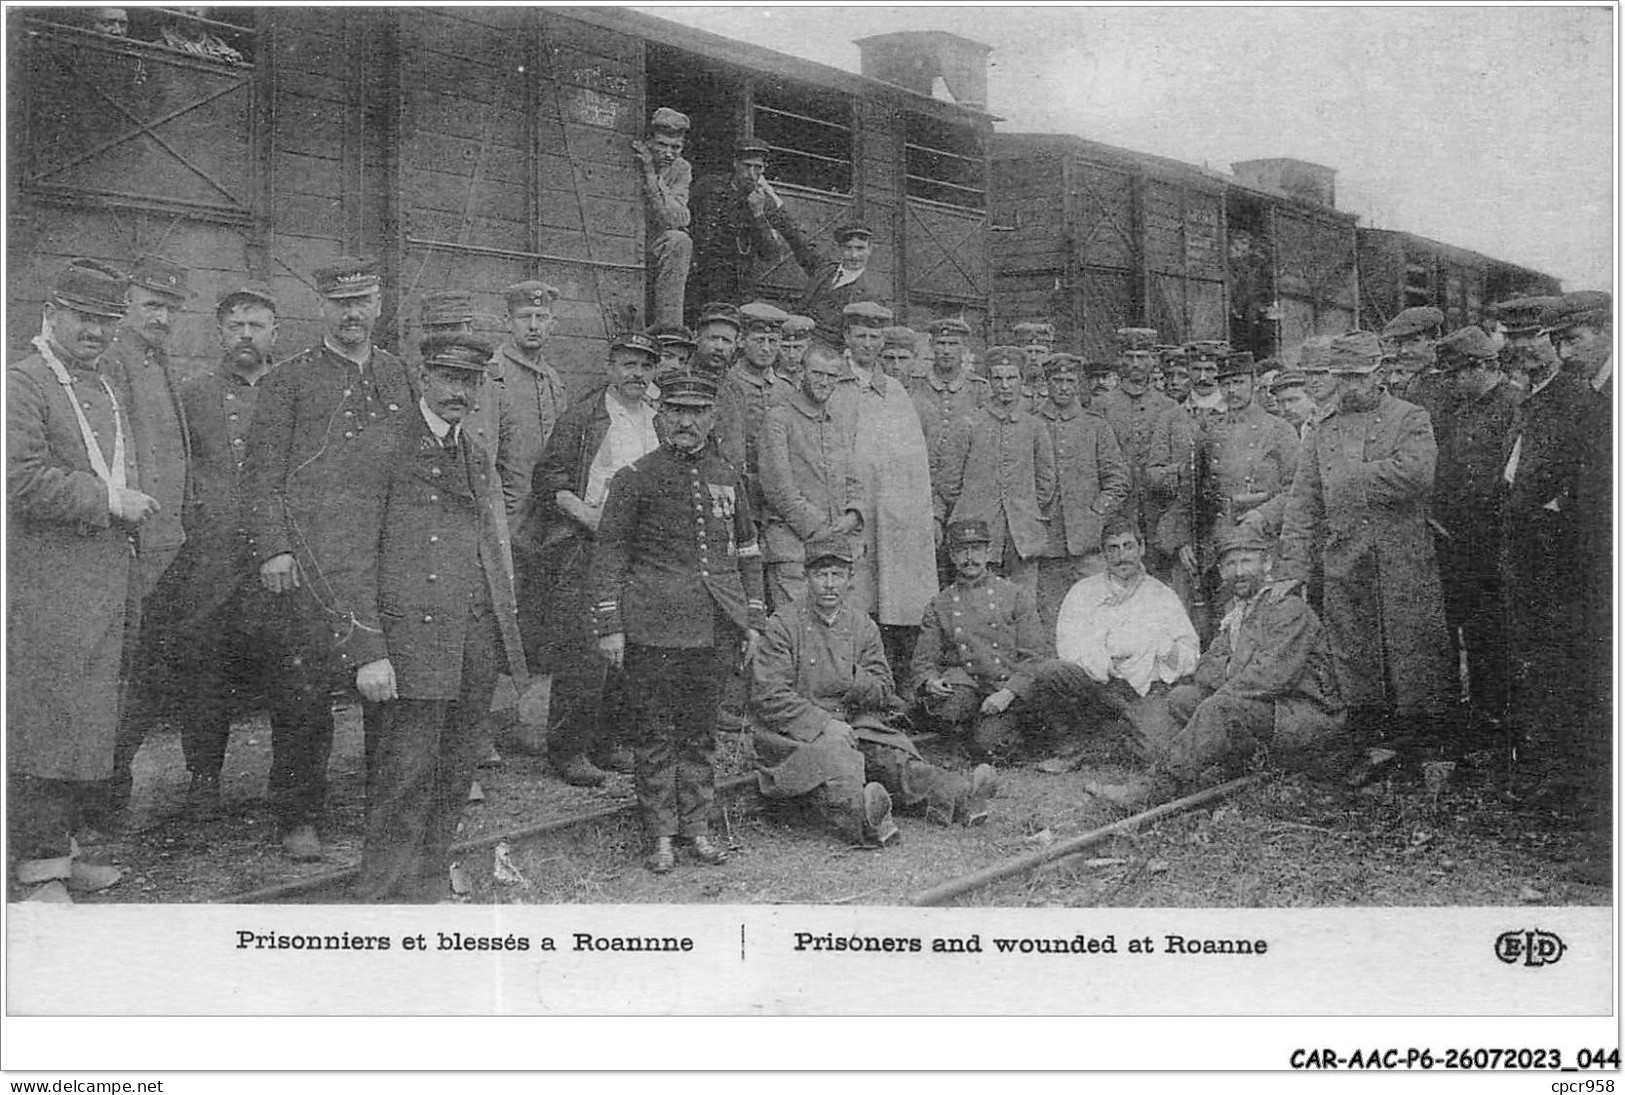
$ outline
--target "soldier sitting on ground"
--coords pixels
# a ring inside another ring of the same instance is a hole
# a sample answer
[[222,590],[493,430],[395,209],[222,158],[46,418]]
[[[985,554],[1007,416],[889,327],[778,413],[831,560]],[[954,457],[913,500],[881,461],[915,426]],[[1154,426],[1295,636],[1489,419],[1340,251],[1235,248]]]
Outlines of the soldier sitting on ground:
[[989,816],[986,801],[994,791],[993,767],[979,764],[969,778],[927,763],[894,720],[902,711],[877,625],[864,613],[845,604],[856,554],[845,536],[822,535],[806,545],[807,595],[778,611],[769,622],[753,661],[751,697],[759,783],[764,796],[780,799],[804,796],[825,822],[862,846],[885,846],[899,835],[890,813],[894,799],[903,808],[923,808],[927,819],[942,825],[981,823]]

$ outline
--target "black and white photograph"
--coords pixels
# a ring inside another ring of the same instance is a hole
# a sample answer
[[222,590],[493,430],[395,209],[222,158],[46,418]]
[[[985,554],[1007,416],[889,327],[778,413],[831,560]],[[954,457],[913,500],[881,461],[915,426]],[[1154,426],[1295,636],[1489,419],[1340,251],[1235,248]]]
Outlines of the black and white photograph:
[[[13,1016],[214,1014],[1602,1015],[1615,1005],[1614,305],[1617,9],[1611,6],[6,5],[6,1011]],[[1331,939],[1355,940],[1397,971],[1376,984]],[[1503,1066],[1618,1068],[1617,1036],[1593,1056]],[[122,960],[164,974],[106,977]]]

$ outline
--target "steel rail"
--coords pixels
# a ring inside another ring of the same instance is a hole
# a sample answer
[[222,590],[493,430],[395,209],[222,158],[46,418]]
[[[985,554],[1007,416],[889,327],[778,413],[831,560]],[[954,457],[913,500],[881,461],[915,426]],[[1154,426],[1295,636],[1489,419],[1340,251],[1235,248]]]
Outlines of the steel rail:
[[1087,849],[1113,836],[1121,835],[1224,798],[1264,782],[1268,777],[1261,774],[1236,779],[1161,805],[1060,842],[1040,851],[1015,857],[913,895],[906,903],[913,906],[929,906],[938,905],[969,892]]

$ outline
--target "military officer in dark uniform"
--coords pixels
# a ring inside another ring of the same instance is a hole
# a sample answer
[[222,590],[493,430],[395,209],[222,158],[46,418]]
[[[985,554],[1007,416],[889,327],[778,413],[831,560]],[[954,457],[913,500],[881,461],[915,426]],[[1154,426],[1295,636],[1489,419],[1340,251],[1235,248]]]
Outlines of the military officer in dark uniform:
[[450,898],[449,849],[479,759],[476,727],[490,707],[499,666],[506,667],[521,690],[527,682],[507,549],[502,495],[486,452],[459,428],[493,356],[490,344],[471,334],[434,335],[423,343],[416,404],[381,426],[379,493],[359,507],[342,533],[351,550],[342,563],[329,569],[336,606],[354,622],[342,650],[364,700],[377,709],[378,733],[369,765],[366,837],[355,895],[366,902],[398,902]]
[[1501,458],[1516,408],[1502,374],[1494,343],[1482,329],[1473,324],[1453,332],[1437,344],[1437,361],[1456,387],[1451,411],[1434,422],[1438,459],[1432,502],[1434,536],[1447,620],[1453,646],[1465,653],[1471,711],[1482,723],[1497,724],[1506,716],[1508,663],[1503,585],[1499,568],[1500,511],[1505,497]]
[[823,534],[806,543],[808,595],[779,609],[769,622],[752,663],[751,711],[760,784],[765,797],[780,799],[806,796],[816,812],[834,829],[860,845],[883,846],[897,837],[890,806],[923,809],[928,819],[944,826],[956,821],[969,826],[986,820],[995,775],[990,765],[980,765],[969,778],[927,763],[895,721],[904,706],[895,688],[878,627],[867,615],[845,604],[856,554],[845,536]]
[[351,521],[378,494],[382,436],[395,417],[412,412],[416,401],[404,364],[370,339],[382,307],[382,289],[374,260],[347,258],[315,272],[324,322],[322,343],[280,364],[266,379],[255,409],[243,472],[247,525],[262,584],[269,592],[290,599],[288,610],[300,618],[297,648],[276,670],[294,676],[280,685],[282,695],[295,697],[274,724],[271,794],[285,849],[296,860],[315,860],[323,854],[317,830],[326,792],[326,768],[333,738],[332,693],[349,690],[350,674],[335,655],[336,649],[354,637],[360,624],[336,604],[328,570],[343,564],[352,538]]
[[685,298],[688,313],[698,314],[705,302],[746,300],[754,297],[755,264],[774,261],[788,244],[797,255],[808,254],[813,250],[765,177],[769,148],[759,141],[743,140],[736,144],[729,174],[705,176],[695,182],[691,196],[693,259]]
[[591,570],[599,648],[614,667],[625,667],[634,715],[637,795],[652,846],[648,867],[659,874],[675,866],[674,837],[686,837],[700,863],[719,864],[726,855],[708,836],[708,819],[714,795],[715,726],[720,692],[743,643],[747,657],[765,620],[762,554],[741,476],[708,443],[715,420],[716,384],[705,376],[671,376],[661,384],[660,447],[614,476],[601,519]]
[[989,572],[991,534],[985,520],[963,520],[947,526],[946,541],[956,570],[956,581],[932,600],[925,613],[912,661],[913,690],[927,713],[954,733],[966,734],[969,747],[976,755],[990,755],[1009,748],[1020,739],[1015,715],[990,699],[1005,690],[1019,693],[1027,690],[1021,677],[1048,656],[1051,646],[1045,636],[1033,592]]

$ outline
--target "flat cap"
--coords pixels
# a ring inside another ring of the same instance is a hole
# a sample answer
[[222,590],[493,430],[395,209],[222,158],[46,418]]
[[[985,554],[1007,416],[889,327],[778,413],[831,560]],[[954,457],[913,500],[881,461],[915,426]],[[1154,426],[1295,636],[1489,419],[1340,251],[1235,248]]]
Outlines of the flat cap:
[[1530,296],[1511,299],[1491,305],[1490,311],[1500,322],[1508,334],[1516,336],[1536,334],[1542,329],[1542,314],[1561,298],[1553,296]]
[[1386,324],[1380,335],[1386,339],[1406,338],[1432,331],[1442,330],[1445,320],[1444,314],[1438,308],[1429,306],[1405,308]]
[[766,302],[756,301],[744,305],[739,308],[742,330],[746,332],[759,331],[778,331],[789,317],[788,313]]
[[431,367],[453,368],[471,371],[484,371],[488,366],[495,350],[490,342],[476,334],[458,333],[434,333],[421,340],[420,347],[424,364]]
[[1056,337],[1056,330],[1051,322],[1033,320],[1015,324],[1012,329],[1017,343],[1022,346],[1041,345],[1052,345]]
[[645,333],[654,338],[661,347],[670,346],[683,346],[691,351],[697,347],[693,332],[684,326],[675,324],[663,324],[650,327]]
[[1328,372],[1334,338],[1328,335],[1315,335],[1305,339],[1300,348],[1299,369],[1304,372]]
[[1116,335],[1122,348],[1127,351],[1150,351],[1156,348],[1158,333],[1155,329],[1134,327],[1117,328]]
[[816,326],[816,322],[812,317],[796,314],[792,314],[787,317],[782,326],[782,333],[785,338],[792,338],[799,339],[809,337]]
[[1458,329],[1438,341],[1436,348],[1441,365],[1466,366],[1474,361],[1493,360],[1498,356],[1495,342],[1478,325],[1474,324]]
[[767,160],[770,151],[769,147],[761,141],[749,139],[742,139],[735,142],[733,153],[733,160],[738,161],[756,159]]
[[849,537],[831,533],[815,535],[806,542],[804,550],[805,566],[810,569],[822,563],[836,561],[849,565],[855,563],[856,553]]
[[1245,524],[1237,524],[1221,530],[1216,538],[1219,557],[1231,552],[1243,550],[1270,552],[1271,546],[1268,540]]
[[1049,356],[1044,362],[1044,372],[1047,379],[1065,375],[1079,376],[1085,372],[1084,363],[1078,356],[1064,353],[1057,353]]
[[984,520],[968,519],[951,522],[945,529],[945,545],[950,548],[975,543],[989,544],[992,542],[988,523]]
[[1188,359],[1188,354],[1182,345],[1159,344],[1153,347],[1153,351],[1160,357],[1164,365],[1173,364],[1184,365]]
[[1609,292],[1595,290],[1581,290],[1564,295],[1541,313],[1542,328],[1549,333],[1555,333],[1580,325],[1600,324],[1610,321],[1612,316],[1612,298]]
[[1383,351],[1379,335],[1369,331],[1353,331],[1332,339],[1327,370],[1336,375],[1361,375],[1370,373],[1377,369],[1383,359]]
[[611,341],[609,350],[611,355],[619,351],[634,351],[646,356],[652,361],[658,361],[661,356],[661,344],[659,340],[644,332],[628,331],[618,335]]
[[932,322],[928,329],[930,335],[934,337],[949,335],[961,337],[968,337],[971,332],[970,325],[962,318],[955,315],[938,319]]
[[381,283],[377,270],[377,260],[361,257],[342,257],[332,264],[314,271],[318,291],[321,296],[331,299],[344,299],[369,295],[380,288]]
[[707,325],[713,323],[722,323],[730,325],[737,330],[741,328],[742,322],[738,307],[725,302],[710,302],[701,306],[700,313],[695,323],[696,334]]
[[691,120],[688,115],[668,107],[662,106],[655,110],[650,120],[650,128],[667,131],[674,133],[685,133],[691,128]]
[[503,290],[507,308],[511,311],[523,307],[550,307],[561,295],[557,288],[547,283],[539,281],[524,281],[507,286]]
[[426,326],[453,325],[473,322],[474,316],[472,295],[464,290],[449,289],[432,291],[424,294],[420,303],[420,324]]
[[1274,376],[1268,383],[1269,391],[1278,392],[1294,387],[1303,387],[1307,382],[1308,376],[1303,371],[1292,369],[1283,369]]
[[120,318],[126,313],[125,291],[129,282],[123,272],[107,264],[92,259],[78,259],[71,262],[57,275],[52,285],[52,298],[55,303],[76,311],[104,318]]
[[661,402],[677,406],[709,407],[717,403],[718,383],[709,376],[680,373],[673,373],[657,378]]
[[177,262],[155,254],[145,254],[138,258],[130,274],[131,284],[179,301],[189,299],[193,294],[188,291],[187,284],[188,269]]
[[912,329],[905,326],[888,326],[882,330],[883,342],[883,348],[905,348],[911,351],[917,351],[917,334]]
[[884,327],[891,325],[895,317],[891,310],[873,301],[858,301],[846,305],[842,310],[843,322],[846,326]]
[[873,233],[870,228],[860,222],[852,221],[839,226],[834,232],[834,237],[837,242],[844,243],[848,240],[853,238],[872,239]]
[[984,355],[984,364],[987,369],[1003,366],[1014,367],[1020,371],[1025,372],[1028,362],[1028,356],[1023,348],[1009,345],[999,345],[988,348]]
[[1216,363],[1231,355],[1229,342],[1221,340],[1199,340],[1186,343],[1184,347],[1191,362],[1212,362]]
[[256,281],[248,281],[237,285],[222,293],[217,299],[216,306],[217,310],[241,302],[255,302],[263,304],[274,312],[276,308],[276,302],[271,290],[266,284]]
[[1220,380],[1227,377],[1243,375],[1252,376],[1256,374],[1256,365],[1252,353],[1247,351],[1229,353],[1218,365],[1217,375]]

